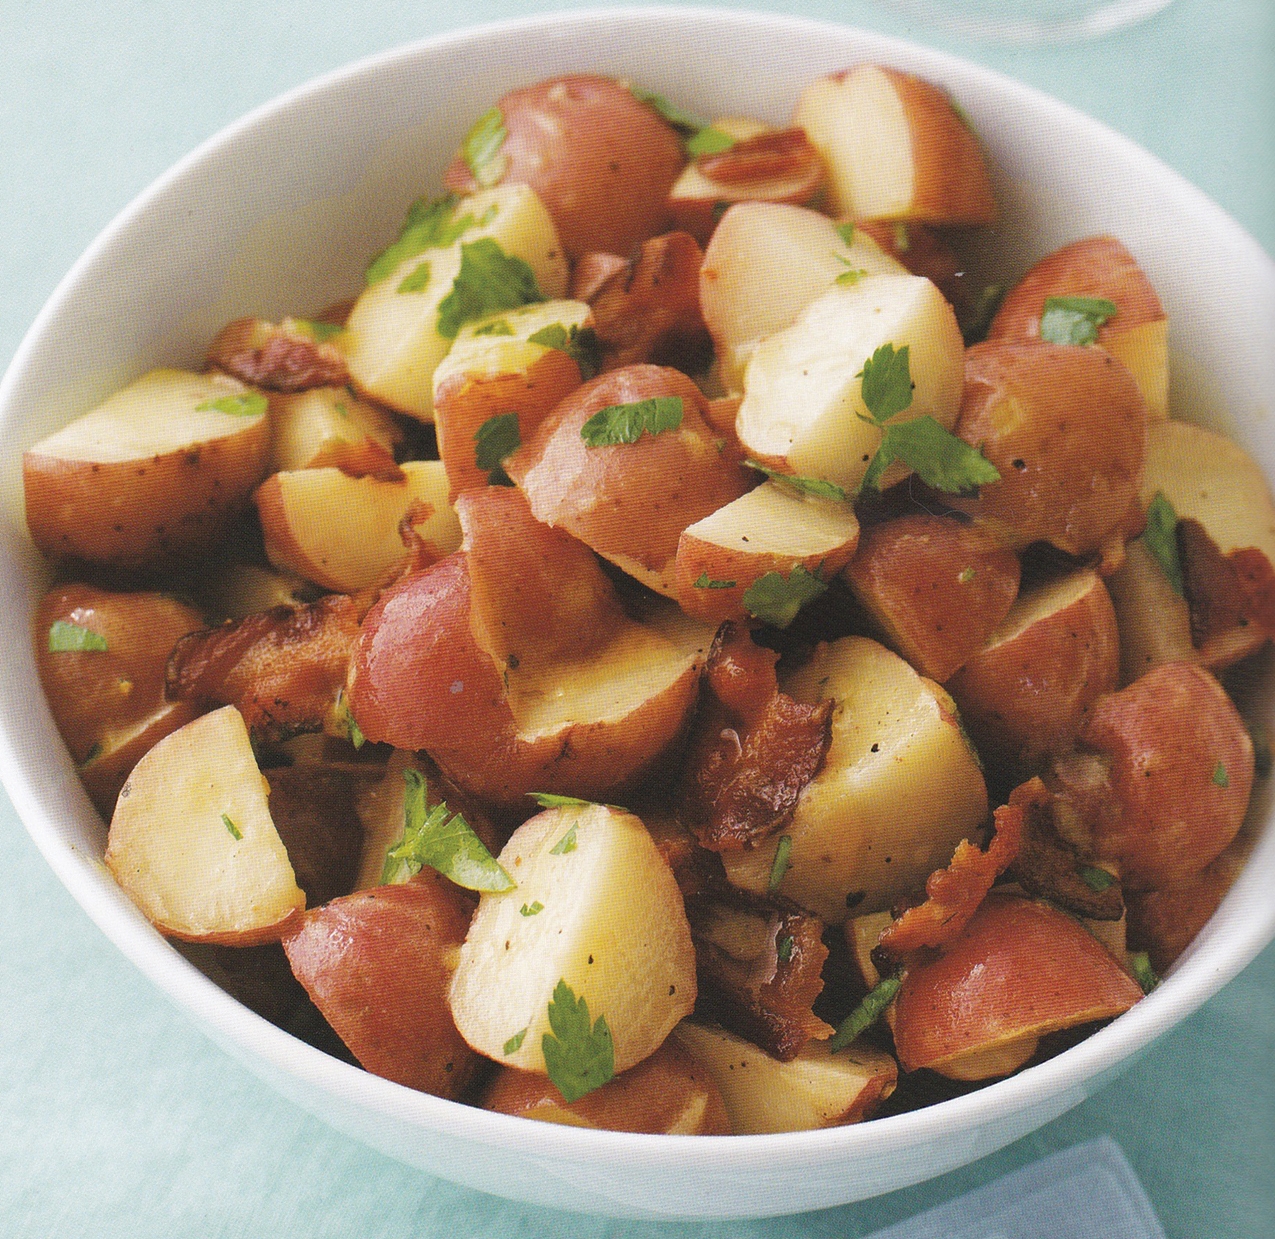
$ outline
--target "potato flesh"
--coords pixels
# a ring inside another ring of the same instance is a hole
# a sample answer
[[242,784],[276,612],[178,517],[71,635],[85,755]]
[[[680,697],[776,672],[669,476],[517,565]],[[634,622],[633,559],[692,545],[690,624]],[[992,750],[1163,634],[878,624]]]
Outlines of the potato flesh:
[[[631,814],[599,805],[550,809],[522,824],[500,853],[499,862],[518,884],[513,891],[482,896],[459,960],[449,996],[456,1025],[472,1047],[501,1064],[546,1073],[541,1037],[550,1030],[547,1007],[560,980],[587,1000],[591,1021],[603,1015],[613,1036],[616,1073],[638,1063],[658,1048],[676,1023],[693,1008],[696,992],[694,950],[677,882],[642,823]],[[531,916],[521,913],[538,902],[543,909]],[[561,843],[573,829],[575,848]]]
[[292,913],[304,909],[305,899],[267,807],[268,786],[257,766],[247,730],[239,711],[229,705],[198,718],[160,741],[139,761],[122,790],[112,820],[105,861],[124,890],[160,931],[186,938],[222,940],[263,940]]
[[[761,342],[751,357],[745,375],[745,394],[737,418],[737,434],[745,448],[767,462],[781,462],[795,474],[826,479],[851,492],[857,489],[882,439],[882,430],[870,419],[860,391],[865,363],[881,345],[908,346],[910,370],[914,386],[912,405],[894,420],[909,420],[928,414],[949,430],[955,423],[961,399],[964,347],[954,313],[935,286],[924,277],[886,275],[863,278],[853,286],[835,286],[810,305],[792,327]],[[906,475],[906,467],[895,463],[881,481],[885,486]]]
[[343,445],[358,445],[368,441],[378,444],[389,456],[402,435],[387,415],[368,402],[354,398],[346,388],[323,387],[296,393],[273,394],[269,400],[272,440],[270,468],[272,472],[307,468]]
[[748,1135],[817,1129],[859,1121],[874,1104],[889,1097],[898,1078],[894,1060],[885,1052],[858,1043],[833,1056],[824,1042],[810,1042],[795,1059],[782,1064],[746,1040],[722,1030],[683,1021],[673,1035],[710,1071],[723,1097],[734,1135]]
[[[457,205],[457,213],[472,215],[476,222],[452,246],[427,250],[403,261],[390,275],[365,290],[353,307],[341,343],[352,379],[360,390],[394,408],[427,421],[433,421],[433,374],[453,342],[436,330],[440,304],[451,291],[461,266],[461,247],[488,236],[497,242],[505,253],[530,264],[542,296],[559,299],[566,291],[567,267],[552,219],[534,192],[524,186],[501,186],[475,194]],[[430,264],[427,286],[416,292],[399,292],[401,283],[424,263]],[[495,207],[495,211],[486,223],[479,222]]]
[[[809,662],[781,681],[781,689],[804,703],[833,698],[832,740],[823,769],[804,791],[791,822],[782,833],[791,839],[789,865],[777,890],[833,925],[847,918],[847,897],[854,897],[858,912],[882,911],[903,895],[921,889],[931,872],[947,864],[957,843],[980,828],[988,808],[986,787],[976,756],[962,734],[950,698],[936,684],[921,677],[902,659],[868,638],[849,637],[818,647]],[[735,885],[760,893],[766,892],[778,844],[778,835],[754,850],[724,855],[727,875]]]

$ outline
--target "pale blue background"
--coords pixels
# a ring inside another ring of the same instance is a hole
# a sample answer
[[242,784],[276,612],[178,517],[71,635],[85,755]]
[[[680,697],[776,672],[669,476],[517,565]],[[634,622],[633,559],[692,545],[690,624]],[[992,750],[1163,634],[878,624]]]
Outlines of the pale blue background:
[[[817,1237],[863,1235],[1052,1151],[1105,1132],[1115,1137],[1135,1167],[1172,1238],[1275,1235],[1275,947],[1143,1059],[1126,1077],[1072,1113],[994,1157],[927,1185],[836,1211],[754,1223],[663,1225],[613,1222],[529,1209],[428,1179],[342,1137],[279,1098],[204,1038],[106,942],[48,871],[5,799],[0,796],[0,1234],[11,1237],[271,1237],[666,1236]],[[222,125],[283,90],[353,58],[461,25],[568,5],[532,0],[478,0],[465,6],[433,0],[212,0],[190,5],[152,0],[0,0],[0,45],[6,56],[0,123],[0,360],[5,365],[46,297],[89,240],[149,181]],[[844,21],[946,47],[1064,98],[1148,147],[1222,204],[1271,252],[1275,250],[1275,7],[1270,0],[1182,0],[1142,26],[1093,45],[1018,51],[946,39],[867,1],[776,0],[752,6]],[[1236,340],[1236,347],[1274,347],[1272,341]]]

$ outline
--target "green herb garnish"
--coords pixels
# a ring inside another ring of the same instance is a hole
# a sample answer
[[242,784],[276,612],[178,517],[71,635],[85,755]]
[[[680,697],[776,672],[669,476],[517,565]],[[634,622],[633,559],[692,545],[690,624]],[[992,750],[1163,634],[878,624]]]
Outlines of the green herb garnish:
[[1146,527],[1141,537],[1142,542],[1160,567],[1175,592],[1180,596],[1184,596],[1184,578],[1177,537],[1177,517],[1174,508],[1162,491],[1157,491],[1146,513]]
[[461,246],[461,265],[451,290],[439,305],[437,331],[443,338],[454,339],[463,324],[499,311],[512,309],[544,300],[531,267],[520,258],[507,254],[493,238],[485,237]]
[[410,768],[403,771],[405,786],[404,814],[405,824],[403,838],[388,851],[382,873],[382,883],[402,883],[429,866],[457,884],[471,890],[497,892],[512,890],[516,885],[461,815],[451,813],[444,802],[428,808],[426,779],[418,771]]
[[412,293],[424,291],[430,285],[431,267],[429,261],[421,261],[399,284],[396,290],[399,293]]
[[347,722],[347,732],[349,740],[356,751],[362,748],[366,740],[357,722],[352,715],[349,715]]
[[1117,313],[1117,305],[1106,299],[1082,297],[1050,297],[1045,300],[1040,323],[1040,339],[1054,344],[1082,346],[1092,344],[1097,340],[1100,327]]
[[852,221],[836,225],[836,231],[841,240],[849,247],[853,245],[855,233],[855,227]]
[[910,374],[909,346],[905,345],[896,351],[892,343],[885,343],[876,349],[871,357],[865,360],[863,368],[856,376],[862,379],[861,396],[873,422],[880,425],[912,406],[914,384]]
[[508,158],[501,151],[507,135],[503,115],[498,107],[493,107],[478,118],[468,132],[462,144],[461,154],[476,182],[484,188],[489,188],[501,180],[508,168]]
[[966,566],[958,575],[958,583],[963,585],[971,583],[976,578],[976,570],[971,566]]
[[843,488],[821,479],[792,475],[781,472],[752,459],[748,459],[743,462],[748,467],[762,473],[768,477],[802,493],[821,498],[838,501],[845,501],[847,497]]
[[980,486],[999,481],[1001,475],[994,465],[979,451],[952,434],[930,415],[883,427],[883,442],[872,460],[861,484],[862,489],[877,489],[881,477],[895,459],[902,460],[928,485],[947,493],[968,493]]
[[456,217],[458,198],[449,194],[433,200],[420,199],[410,207],[398,238],[374,257],[365,274],[365,283],[370,286],[386,278],[409,259],[430,249],[445,248],[453,244],[469,229],[488,221],[497,208],[493,205],[480,221],[469,213]]
[[236,841],[240,841],[244,838],[241,831],[235,823],[224,811],[220,816],[223,824],[228,832]]
[[580,328],[573,324],[569,330],[559,323],[546,326],[528,337],[528,342],[564,352],[576,362],[583,380],[591,379],[600,372],[602,361],[602,348],[595,331],[591,328]]
[[726,581],[709,578],[706,569],[694,583],[694,588],[714,590],[721,590],[735,588],[737,584],[735,580]]
[[517,1052],[521,1047],[525,1039],[528,1029],[526,1027],[517,1033],[504,1044],[503,1051],[506,1055],[511,1055]]
[[318,320],[302,319],[294,319],[293,321],[299,329],[319,343],[325,342],[342,333],[344,329],[342,325]]
[[737,140],[714,126],[710,125],[701,129],[685,142],[685,151],[693,158],[721,153],[730,149],[736,144]]
[[1131,972],[1145,994],[1151,993],[1159,984],[1160,980],[1151,965],[1147,951],[1131,953],[1128,958]]
[[683,418],[684,406],[682,398],[677,396],[651,398],[627,404],[607,406],[592,416],[582,425],[580,433],[586,445],[591,448],[636,443],[644,431],[653,436],[680,427]]
[[788,869],[792,847],[792,838],[788,835],[780,835],[767,884],[768,892],[774,893],[779,887]]
[[882,1016],[899,990],[901,982],[897,977],[889,977],[881,980],[840,1024],[827,1045],[829,1053],[835,1053],[847,1047]]
[[1116,881],[1114,875],[1104,869],[1094,866],[1081,866],[1078,871],[1079,876],[1087,887],[1096,893],[1100,893],[1110,888]]
[[586,807],[594,803],[580,798],[552,793],[536,792],[526,793],[531,798],[535,800],[542,808],[569,807]]
[[242,394],[209,399],[195,406],[195,412],[215,411],[235,416],[259,416],[267,412],[268,404],[267,397],[254,391]]
[[1211,780],[1214,785],[1222,789],[1229,789],[1229,776],[1225,766],[1221,761],[1218,761],[1212,773]]
[[520,914],[524,917],[530,917],[536,915],[543,910],[544,906],[540,901],[534,901],[529,905],[525,903],[520,907]]
[[794,938],[790,935],[784,935],[777,941],[777,959],[780,964],[787,964],[791,959],[794,947]]
[[109,648],[105,636],[90,629],[64,620],[56,620],[50,626],[48,634],[48,649],[49,653],[74,652],[105,652]]
[[568,830],[550,850],[550,855],[565,855],[575,851],[577,847],[577,823],[573,823]]
[[604,1015],[591,1022],[587,1002],[583,995],[578,998],[564,980],[560,978],[548,1007],[548,1015],[551,1031],[542,1036],[542,1050],[548,1075],[568,1105],[610,1081],[614,1075],[614,1045]]
[[520,433],[517,413],[512,412],[488,418],[474,434],[476,467],[488,473],[491,484],[505,484],[506,476],[502,466],[505,459],[521,446]]
[[473,334],[476,338],[480,336],[487,337],[511,337],[516,334],[507,319],[497,319],[474,329]]
[[651,107],[671,126],[686,135],[691,135],[709,127],[708,122],[672,103],[657,93],[646,90],[630,83],[628,89],[635,99]]
[[767,572],[745,591],[742,601],[747,613],[775,628],[786,628],[795,618],[801,608],[822,595],[829,588],[817,572],[813,573],[798,563],[787,578],[777,571]]

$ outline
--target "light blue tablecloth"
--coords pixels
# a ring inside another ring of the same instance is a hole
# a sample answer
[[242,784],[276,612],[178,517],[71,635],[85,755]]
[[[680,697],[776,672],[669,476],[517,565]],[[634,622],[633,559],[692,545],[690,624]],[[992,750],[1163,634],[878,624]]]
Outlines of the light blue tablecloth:
[[[12,1239],[78,1235],[170,1239],[188,1236],[438,1237],[546,1235],[802,1237],[864,1235],[1053,1151],[1106,1132],[1123,1146],[1172,1238],[1275,1235],[1275,947],[1097,1098],[998,1155],[919,1188],[826,1213],[753,1223],[663,1225],[609,1222],[525,1208],[425,1178],[337,1134],[282,1100],[211,1044],[109,945],[45,867],[7,801],[0,797],[0,1232]],[[463,24],[572,5],[531,0],[476,0],[464,7],[435,0],[209,0],[194,6],[175,0],[0,0],[0,39],[7,71],[0,107],[0,363],[5,363],[60,276],[115,212],[178,157],[248,108],[349,59]],[[756,5],[857,24],[943,46],[1060,96],[1149,147],[1230,210],[1268,249],[1275,252],[1275,8],[1269,0],[1181,0],[1148,23],[1094,45],[1017,51],[946,40],[868,0],[780,0]],[[1237,340],[1236,347],[1273,347],[1273,341]]]

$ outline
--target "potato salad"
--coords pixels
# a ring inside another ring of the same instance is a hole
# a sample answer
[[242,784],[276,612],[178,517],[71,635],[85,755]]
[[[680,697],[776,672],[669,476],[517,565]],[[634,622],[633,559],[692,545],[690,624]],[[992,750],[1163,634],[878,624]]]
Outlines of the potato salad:
[[1240,713],[1235,674],[1275,636],[1275,510],[1264,474],[1237,444],[1176,416],[1168,397],[1168,320],[1151,279],[1118,237],[1085,235],[986,286],[969,274],[974,242],[992,252],[999,209],[983,147],[959,104],[933,83],[864,62],[808,83],[784,128],[750,116],[699,117],[632,82],[576,73],[514,88],[474,121],[438,185],[423,188],[347,300],[270,322],[246,312],[207,342],[204,368],[147,372],[24,453],[26,523],[54,574],[32,624],[46,700],[88,795],[109,824],[104,863],[143,915],[213,980],[282,1028],[397,1084],[517,1117],[673,1136],[781,1132],[853,1123],[938,1102],[1053,1056],[1138,1003],[1212,915],[1250,851],[1249,798],[1271,755]]

